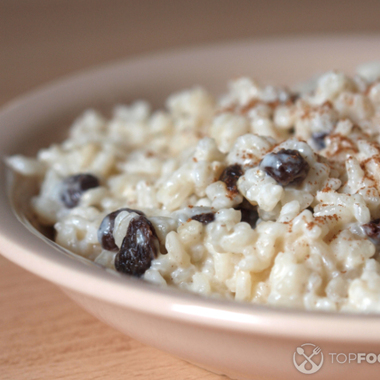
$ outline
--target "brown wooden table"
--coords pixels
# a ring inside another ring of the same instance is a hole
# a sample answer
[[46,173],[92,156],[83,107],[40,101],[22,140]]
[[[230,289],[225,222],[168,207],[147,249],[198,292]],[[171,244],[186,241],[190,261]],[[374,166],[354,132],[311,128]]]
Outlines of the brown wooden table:
[[[346,0],[343,5],[341,0],[302,1],[296,0],[237,1],[228,0],[138,0],[0,0],[0,105],[14,97],[40,84],[85,67],[153,50],[226,40],[284,34],[328,32],[379,32],[380,1],[376,0]],[[77,306],[54,286],[0,257],[0,379],[49,379],[113,379],[163,379],[167,380],[218,379],[223,378],[210,373],[126,337],[95,319]]]

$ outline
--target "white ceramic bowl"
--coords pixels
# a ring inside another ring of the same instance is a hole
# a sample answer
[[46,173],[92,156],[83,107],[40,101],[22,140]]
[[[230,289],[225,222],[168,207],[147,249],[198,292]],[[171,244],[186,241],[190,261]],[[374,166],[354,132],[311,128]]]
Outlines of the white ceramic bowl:
[[[321,347],[324,355],[324,364],[313,378],[330,379],[337,378],[354,379],[364,376],[368,379],[379,378],[380,363],[343,364],[331,363],[331,353],[380,353],[380,317],[374,316],[331,314],[278,309],[239,303],[206,299],[172,289],[159,289],[137,279],[110,273],[98,267],[86,265],[62,253],[29,232],[13,215],[6,193],[4,165],[2,165],[0,187],[0,251],[7,258],[28,270],[56,284],[75,301],[95,316],[129,336],[218,373],[226,374],[233,378],[246,379],[255,377],[300,379],[307,376],[297,371],[292,361],[296,347],[304,343],[312,343]],[[82,73],[59,81],[18,99],[3,109],[0,114],[0,153],[2,157],[17,153],[34,153],[39,148],[60,137],[62,129],[85,109],[91,106],[106,110],[112,104],[144,97],[158,107],[171,92],[196,84],[201,84],[215,92],[222,92],[228,79],[243,74],[280,84],[292,83],[304,80],[314,74],[333,68],[339,68],[351,73],[359,63],[380,59],[380,36],[347,36],[341,37],[307,38],[255,41],[204,47],[160,54],[118,63]]]

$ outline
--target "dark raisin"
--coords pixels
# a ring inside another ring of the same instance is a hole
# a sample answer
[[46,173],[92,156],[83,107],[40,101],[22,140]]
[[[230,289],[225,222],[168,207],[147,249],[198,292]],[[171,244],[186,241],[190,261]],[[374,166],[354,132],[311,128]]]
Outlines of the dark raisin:
[[302,182],[306,177],[310,168],[307,162],[297,150],[282,149],[276,153],[270,153],[265,156],[260,163],[261,170],[263,170],[281,185],[284,186],[296,184]]
[[365,224],[362,226],[364,231],[369,238],[371,239],[374,244],[379,245],[380,245],[380,219],[376,219],[367,224]]
[[205,213],[196,215],[191,218],[193,220],[195,220],[205,225],[206,225],[214,221],[215,220],[215,216],[214,213],[210,212],[212,213]]
[[245,199],[244,200],[239,206],[235,207],[235,210],[237,210],[241,211],[241,222],[245,222],[249,224],[253,230],[256,226],[256,224],[259,217],[257,209],[257,206],[254,206],[249,202]]
[[145,216],[145,214],[138,210],[131,209],[127,208],[122,208],[107,215],[102,221],[98,230],[98,240],[101,245],[103,249],[110,251],[118,251],[119,247],[115,243],[113,235],[114,226],[115,220],[119,213],[123,211],[132,212],[136,213],[140,215]]
[[79,174],[70,176],[64,179],[62,183],[62,187],[60,197],[62,201],[67,208],[73,208],[77,206],[83,193],[91,188],[95,188],[99,186],[99,180],[94,176],[90,174]]
[[325,132],[317,132],[312,134],[312,138],[318,150],[321,150],[325,148],[326,146],[325,141],[325,137],[329,134]]
[[297,93],[292,93],[290,96],[289,100],[293,103],[295,103],[301,96],[301,94]]
[[120,249],[115,258],[115,267],[117,271],[134,276],[140,276],[144,274],[147,269],[149,269],[152,260],[156,257],[159,250],[159,241],[152,223],[145,216],[140,216],[131,220],[128,226],[127,233],[122,242]]
[[242,168],[239,164],[235,164],[229,166],[225,168],[220,177],[219,180],[225,183],[228,190],[232,192],[236,193],[238,192],[237,187],[237,182],[240,177],[244,174]]

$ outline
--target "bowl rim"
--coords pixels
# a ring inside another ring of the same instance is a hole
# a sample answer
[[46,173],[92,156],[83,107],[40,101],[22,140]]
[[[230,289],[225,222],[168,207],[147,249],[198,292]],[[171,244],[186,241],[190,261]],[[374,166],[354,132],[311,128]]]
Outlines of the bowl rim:
[[[16,239],[10,238],[3,233],[5,218],[0,219],[0,250],[2,255],[22,267],[68,290],[143,313],[153,314],[158,317],[231,331],[252,334],[261,334],[299,339],[313,339],[378,342],[380,331],[377,327],[380,316],[372,314],[351,314],[301,310],[275,307],[208,298],[171,288],[160,288],[143,281],[99,268],[87,266],[56,251],[46,244],[33,244],[39,247],[38,251],[29,250]],[[21,109],[52,93],[59,92],[63,87],[71,86],[79,80],[86,81],[104,76],[117,68],[135,65],[161,59],[170,59],[176,56],[203,53],[223,50],[227,51],[238,44],[242,49],[249,48],[254,44],[268,44],[307,43],[313,40],[328,43],[353,40],[357,43],[370,39],[380,42],[380,34],[337,35],[270,38],[196,46],[146,54],[133,58],[120,60],[68,75],[38,87],[5,104],[0,111],[0,127],[5,119],[11,118]],[[15,218],[8,204],[3,207],[8,217]],[[27,240],[38,239],[30,233]]]

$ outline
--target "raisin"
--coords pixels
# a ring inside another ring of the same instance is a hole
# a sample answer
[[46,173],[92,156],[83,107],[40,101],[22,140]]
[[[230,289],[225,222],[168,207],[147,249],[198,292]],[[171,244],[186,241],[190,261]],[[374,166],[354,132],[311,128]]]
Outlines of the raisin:
[[257,206],[253,206],[250,202],[248,202],[245,198],[244,201],[238,206],[233,209],[241,211],[241,222],[245,222],[249,224],[253,230],[256,226],[256,224],[259,217],[257,209]]
[[240,177],[244,174],[242,168],[239,164],[235,164],[229,166],[225,168],[220,177],[219,180],[225,183],[228,190],[232,192],[236,193],[238,192],[237,187],[237,182]]
[[94,176],[90,174],[76,174],[68,177],[64,179],[62,183],[62,187],[60,197],[62,201],[67,208],[73,208],[77,206],[83,193],[91,188],[95,188],[99,186],[99,180]]
[[98,230],[98,240],[101,245],[103,249],[110,251],[118,251],[119,249],[115,243],[113,235],[115,220],[119,213],[123,211],[132,212],[136,213],[142,216],[146,215],[140,211],[132,209],[126,208],[122,208],[107,215],[102,221]]
[[325,148],[326,146],[324,139],[329,134],[325,132],[317,132],[312,134],[312,138],[318,150],[321,150]]
[[195,220],[205,225],[206,225],[214,221],[215,220],[215,216],[214,213],[210,212],[212,213],[205,213],[196,215],[191,218],[193,220]]
[[301,96],[301,94],[297,93],[292,93],[290,96],[289,100],[291,101],[289,102],[295,103]]
[[120,249],[115,258],[115,267],[117,271],[138,277],[144,274],[147,269],[149,269],[152,260],[156,257],[159,250],[159,241],[152,223],[144,216],[141,215],[133,219],[129,223],[126,235],[122,242]]
[[306,177],[310,168],[307,162],[297,150],[282,149],[276,153],[270,153],[265,156],[260,163],[260,167],[270,176],[277,181],[280,185],[284,186],[296,184],[302,182]]
[[364,231],[366,234],[376,245],[380,245],[380,219],[376,219],[367,224],[365,224],[362,226]]

